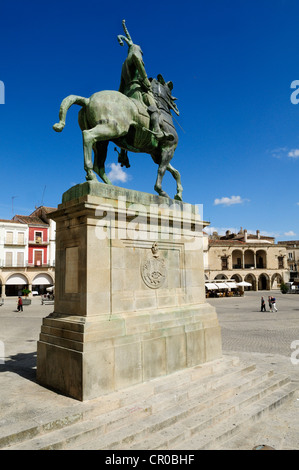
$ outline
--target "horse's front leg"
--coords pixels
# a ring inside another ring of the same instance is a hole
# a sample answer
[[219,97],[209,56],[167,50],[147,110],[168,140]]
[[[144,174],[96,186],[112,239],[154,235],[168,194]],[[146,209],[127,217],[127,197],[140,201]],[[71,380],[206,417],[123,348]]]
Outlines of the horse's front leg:
[[167,164],[166,164],[162,161],[159,165],[156,182],[154,187],[155,191],[161,196],[170,198],[169,197],[169,196],[166,192],[162,190],[162,182],[165,172],[167,168]]
[[177,184],[177,193],[174,197],[174,199],[181,201],[182,201],[182,194],[183,188],[181,182],[181,177],[179,171],[177,170],[169,163],[167,166],[167,169],[172,175],[175,179]]

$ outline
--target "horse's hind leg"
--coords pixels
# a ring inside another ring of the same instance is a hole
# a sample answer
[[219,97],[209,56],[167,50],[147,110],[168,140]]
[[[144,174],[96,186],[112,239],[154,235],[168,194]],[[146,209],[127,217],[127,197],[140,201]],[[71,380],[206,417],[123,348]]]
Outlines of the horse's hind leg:
[[177,193],[174,197],[174,199],[181,201],[182,201],[182,194],[183,188],[181,184],[181,177],[179,171],[174,168],[170,163],[168,163],[167,168],[167,169],[172,175],[175,179],[177,184]]
[[[83,130],[82,135],[83,133],[84,161],[84,168],[86,172],[86,180],[96,180],[96,176],[93,170],[94,168],[92,160],[92,150],[94,146],[97,142],[104,142],[120,137],[128,132],[129,124],[120,129],[118,123],[113,120],[110,121],[103,119],[103,123],[97,125],[93,128],[88,130]],[[98,162],[95,162],[95,169],[99,171],[99,175],[104,182],[108,184],[111,184],[105,172],[104,166],[99,166]]]
[[[162,189],[162,181],[165,173],[168,168],[169,163],[172,157],[174,152],[173,148],[163,148],[161,152],[161,158],[159,164],[156,182],[154,188],[157,193],[161,196],[169,198],[168,194],[164,191]],[[157,157],[156,159],[153,155],[152,157],[157,164]]]
[[89,130],[83,130],[82,134],[83,136],[84,161],[84,168],[86,172],[86,180],[90,181],[91,180],[97,180],[95,173],[93,171],[92,152],[93,146],[96,142],[96,138],[99,134],[98,135],[97,129],[98,125],[94,128]]
[[162,180],[166,171],[167,167],[165,164],[162,163],[159,165],[157,179],[154,187],[155,191],[161,196],[169,198],[169,196],[166,192],[162,190]]
[[107,153],[107,152],[109,141],[100,141],[95,143],[93,147],[94,153],[94,160],[93,169],[100,177],[106,184],[112,184],[105,172],[105,164]]

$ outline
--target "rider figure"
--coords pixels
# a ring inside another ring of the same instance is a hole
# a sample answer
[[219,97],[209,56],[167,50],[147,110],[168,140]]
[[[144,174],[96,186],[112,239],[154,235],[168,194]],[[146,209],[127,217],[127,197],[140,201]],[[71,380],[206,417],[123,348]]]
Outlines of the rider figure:
[[151,90],[151,84],[146,73],[142,57],[143,53],[139,45],[134,44],[125,25],[125,21],[123,19],[123,26],[126,36],[118,36],[118,40],[121,45],[123,45],[123,38],[129,47],[127,58],[122,67],[121,80],[119,91],[129,97],[134,98],[146,105],[150,116],[150,128],[158,140],[164,137],[164,134],[161,129],[159,122],[159,111],[155,99]]

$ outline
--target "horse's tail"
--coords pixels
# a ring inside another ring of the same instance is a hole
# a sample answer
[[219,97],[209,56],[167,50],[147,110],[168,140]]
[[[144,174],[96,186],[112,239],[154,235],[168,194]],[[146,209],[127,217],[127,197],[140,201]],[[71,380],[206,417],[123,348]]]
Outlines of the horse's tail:
[[67,112],[70,107],[74,104],[76,104],[81,106],[85,106],[89,103],[89,98],[85,98],[80,96],[74,95],[70,95],[63,99],[63,100],[60,107],[59,116],[60,122],[53,125],[53,129],[57,132],[61,132],[63,129],[65,125],[65,121]]

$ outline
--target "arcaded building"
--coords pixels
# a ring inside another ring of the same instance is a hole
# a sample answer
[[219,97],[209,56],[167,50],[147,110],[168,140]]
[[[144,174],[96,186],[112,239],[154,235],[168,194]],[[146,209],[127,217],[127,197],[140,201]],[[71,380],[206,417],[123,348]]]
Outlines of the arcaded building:
[[25,289],[37,294],[45,294],[47,288],[55,284],[55,222],[49,218],[49,214],[56,209],[42,206],[38,208],[29,216],[17,215],[11,220],[0,219],[0,298],[21,295],[24,289]]
[[241,228],[238,233],[232,233],[228,230],[224,236],[219,236],[216,231],[208,239],[208,253],[205,271],[205,280],[227,280],[232,279],[238,282],[244,281],[252,284],[244,289],[263,290],[279,289],[282,282],[287,282],[289,279],[289,274],[287,252],[286,246],[275,243],[275,239],[271,237],[262,236],[257,229],[256,234],[251,234]]

